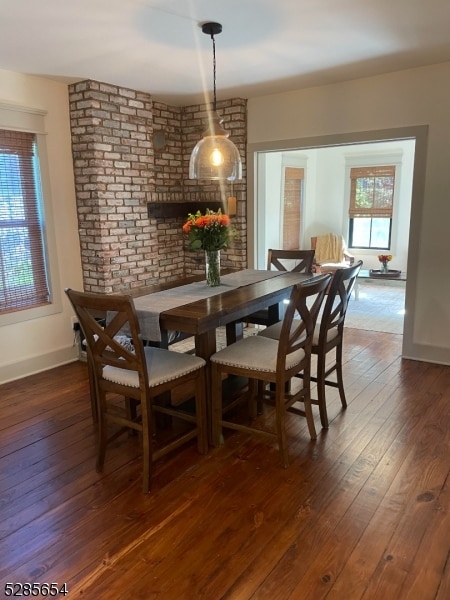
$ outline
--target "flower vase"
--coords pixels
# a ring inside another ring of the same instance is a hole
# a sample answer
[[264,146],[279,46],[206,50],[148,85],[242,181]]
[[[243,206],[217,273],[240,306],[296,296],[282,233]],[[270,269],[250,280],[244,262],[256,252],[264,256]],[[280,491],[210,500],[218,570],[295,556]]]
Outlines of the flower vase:
[[213,251],[205,251],[206,280],[207,286],[212,287],[219,286],[221,282],[220,279],[220,250],[215,250]]
[[381,267],[380,272],[383,274],[389,274],[389,265],[388,261],[384,261],[381,263]]

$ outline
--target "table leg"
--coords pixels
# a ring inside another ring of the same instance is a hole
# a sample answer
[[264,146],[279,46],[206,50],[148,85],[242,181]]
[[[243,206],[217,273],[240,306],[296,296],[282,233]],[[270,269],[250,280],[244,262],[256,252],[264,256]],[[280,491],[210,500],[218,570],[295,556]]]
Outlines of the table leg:
[[208,439],[210,444],[212,444],[212,409],[211,402],[212,404],[211,389],[211,368],[209,359],[216,351],[216,330],[213,329],[202,334],[195,335],[195,343],[196,355],[205,359],[206,363],[206,405],[207,417]]
[[[280,307],[279,303],[278,303],[268,307],[268,324],[271,325],[277,323],[280,319]],[[284,309],[283,311],[283,317],[284,315]]]
[[243,329],[244,323],[241,321],[235,321],[237,322],[228,323],[226,326],[226,340],[227,346],[243,338]]

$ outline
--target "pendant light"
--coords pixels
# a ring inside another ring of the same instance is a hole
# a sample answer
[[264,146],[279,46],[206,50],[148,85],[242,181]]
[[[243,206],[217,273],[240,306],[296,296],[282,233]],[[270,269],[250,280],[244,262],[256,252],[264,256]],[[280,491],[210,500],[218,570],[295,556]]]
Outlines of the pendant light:
[[222,25],[214,22],[209,22],[202,25],[202,32],[210,36],[213,44],[213,75],[214,91],[213,110],[208,116],[208,128],[203,132],[203,137],[197,144],[191,153],[189,168],[189,178],[201,180],[219,180],[231,182],[242,179],[242,164],[238,149],[229,138],[229,134],[222,126],[222,120],[216,112],[216,73],[215,36],[222,31]]

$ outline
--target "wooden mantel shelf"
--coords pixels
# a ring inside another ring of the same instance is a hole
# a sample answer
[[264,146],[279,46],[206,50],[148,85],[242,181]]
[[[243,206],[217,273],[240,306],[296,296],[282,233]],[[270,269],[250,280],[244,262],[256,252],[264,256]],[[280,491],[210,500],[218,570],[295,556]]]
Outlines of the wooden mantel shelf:
[[216,211],[220,208],[223,212],[224,208],[220,202],[214,201],[206,201],[191,202],[152,202],[147,204],[149,218],[154,218],[158,219],[167,218],[187,218],[188,213],[195,213],[200,210],[203,214],[208,209]]

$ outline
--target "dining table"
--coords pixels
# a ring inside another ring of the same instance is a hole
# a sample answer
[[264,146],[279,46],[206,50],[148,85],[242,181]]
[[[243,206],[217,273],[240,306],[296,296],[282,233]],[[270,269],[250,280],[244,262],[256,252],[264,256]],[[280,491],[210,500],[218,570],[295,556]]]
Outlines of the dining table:
[[244,318],[253,312],[269,307],[269,317],[272,322],[277,322],[280,317],[279,308],[281,303],[288,299],[294,285],[311,280],[314,274],[248,269],[238,271],[230,271],[221,277],[221,285],[210,289],[203,278],[194,276],[174,283],[138,289],[132,293],[143,339],[152,344],[167,347],[170,332],[178,332],[186,336],[193,336],[195,340],[195,353],[206,360],[207,402],[209,421],[210,413],[209,407],[211,395],[210,358],[216,351],[216,329],[225,325],[227,345],[242,337]]
[[227,332],[227,339],[229,343],[240,337],[242,324],[248,315],[264,308],[269,308],[270,322],[276,322],[280,319],[279,308],[280,303],[289,298],[293,286],[311,279],[314,274],[248,269],[239,271],[230,271],[221,277],[221,285],[216,287],[208,287],[204,279],[196,277],[187,278],[176,283],[135,290],[133,296],[142,336],[146,340],[162,346],[167,345],[167,332],[177,332],[195,338],[195,353],[207,361],[216,350],[216,329],[225,325]]

